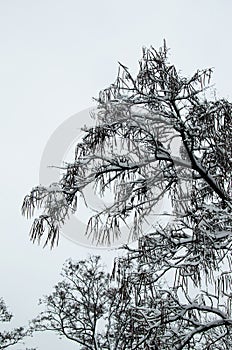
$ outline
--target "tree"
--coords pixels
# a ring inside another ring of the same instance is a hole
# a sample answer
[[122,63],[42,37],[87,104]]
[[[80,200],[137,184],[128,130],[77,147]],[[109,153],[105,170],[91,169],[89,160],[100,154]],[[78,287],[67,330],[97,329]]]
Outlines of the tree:
[[76,262],[69,260],[64,264],[62,275],[64,280],[56,285],[52,294],[39,301],[42,304],[47,308],[32,322],[32,328],[36,331],[53,331],[66,338],[79,344],[83,350],[90,349],[100,349],[101,339],[101,335],[99,331],[99,323],[103,320],[103,316],[106,311],[106,305],[108,298],[107,293],[109,282],[109,276],[104,272],[103,268],[100,264],[99,257],[90,257],[89,259]]
[[[227,349],[231,341],[231,247],[232,243],[231,230],[232,138],[232,104],[224,99],[208,98],[212,71],[208,69],[196,72],[191,78],[182,77],[168,61],[168,51],[165,44],[160,50],[144,49],[138,75],[134,78],[126,67],[121,64],[116,82],[99,94],[95,127],[85,129],[86,134],[77,146],[73,164],[68,164],[63,176],[56,186],[34,188],[23,202],[23,213],[32,216],[36,207],[43,207],[44,213],[34,221],[31,230],[31,238],[33,242],[45,236],[45,243],[53,246],[58,238],[60,227],[77,206],[77,193],[84,195],[84,189],[91,183],[102,196],[108,188],[114,192],[114,203],[92,217],[86,232],[99,242],[110,242],[120,234],[121,224],[132,218],[131,236],[139,237],[136,250],[125,244],[127,255],[118,265],[118,288],[122,290],[130,286],[139,297],[130,312],[141,338],[133,348],[143,349],[152,344],[154,349]],[[157,228],[143,236],[142,224],[162,198],[167,195],[171,198],[174,218],[168,225]]]
[[37,331],[45,331],[47,330],[54,331],[60,335],[80,344],[82,349],[99,349],[99,335],[97,326],[105,311],[106,293],[108,282],[108,278],[99,263],[99,257],[91,257],[87,260],[77,262],[67,261],[63,268],[63,274],[64,280],[56,285],[54,292],[39,302],[46,305],[46,311],[41,313],[40,316],[33,320],[33,324],[32,328]]
[[[1,331],[0,334],[0,349],[5,349],[9,347],[19,343],[25,336],[29,335],[29,331],[24,329],[23,327],[19,327],[14,329],[10,331]],[[0,302],[0,321],[3,322],[9,322],[12,318],[12,314],[8,311],[5,303],[3,299],[1,297]]]

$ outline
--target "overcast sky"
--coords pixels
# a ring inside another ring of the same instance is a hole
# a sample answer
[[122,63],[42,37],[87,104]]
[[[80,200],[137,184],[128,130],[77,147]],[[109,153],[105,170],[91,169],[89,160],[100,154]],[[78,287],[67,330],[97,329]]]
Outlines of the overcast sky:
[[[20,216],[20,209],[24,195],[39,182],[39,170],[41,157],[47,142],[56,128],[71,116],[93,105],[92,97],[97,96],[98,92],[115,80],[118,60],[130,68],[134,74],[137,70],[142,47],[151,45],[157,48],[161,46],[164,37],[171,50],[171,60],[183,74],[191,75],[198,68],[215,67],[214,80],[219,95],[231,99],[232,95],[231,88],[232,75],[231,68],[232,53],[231,44],[231,23],[232,3],[228,0],[160,0],[126,1],[32,0],[0,0],[0,57],[1,173],[1,187],[0,198],[1,204],[0,267],[0,293],[15,316],[15,325],[24,324],[38,312],[37,301],[43,295],[50,292],[53,286],[59,279],[59,275],[63,262],[70,257],[77,259],[85,257],[89,252],[101,254],[109,260],[115,251],[97,251],[79,246],[62,237],[59,246],[52,251],[32,244],[28,237],[31,222]],[[61,350],[77,349],[76,344],[68,341],[62,341],[51,335],[44,334],[27,341],[27,346],[37,346],[38,350],[52,349]],[[22,345],[15,348],[22,349]]]

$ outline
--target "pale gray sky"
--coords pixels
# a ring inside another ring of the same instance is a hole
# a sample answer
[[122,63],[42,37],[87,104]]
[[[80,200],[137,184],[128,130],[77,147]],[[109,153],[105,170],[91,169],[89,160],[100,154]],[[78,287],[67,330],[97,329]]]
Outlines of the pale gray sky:
[[[93,105],[92,97],[97,95],[100,89],[105,88],[115,80],[118,60],[136,72],[141,54],[141,46],[161,46],[164,37],[171,50],[171,60],[185,74],[190,75],[198,68],[215,67],[214,80],[219,95],[231,98],[232,73],[230,68],[232,55],[231,42],[231,23],[232,3],[228,0],[150,0],[107,1],[51,0],[0,0],[0,57],[1,173],[0,208],[1,212],[0,259],[0,292],[15,315],[15,324],[24,324],[38,312],[37,301],[44,294],[49,293],[59,278],[59,273],[65,259],[70,257],[78,259],[86,256],[91,250],[78,246],[63,238],[58,247],[52,251],[30,244],[28,237],[30,222],[21,217],[20,209],[24,195],[34,186],[38,184],[40,159],[46,143],[53,132],[65,119],[78,112]],[[61,341],[56,337],[44,334],[27,341],[27,346],[37,346],[39,350],[51,349],[62,350],[77,349],[76,345],[68,341]],[[105,252],[104,256],[109,259],[113,252]],[[15,348],[22,349],[22,345]]]

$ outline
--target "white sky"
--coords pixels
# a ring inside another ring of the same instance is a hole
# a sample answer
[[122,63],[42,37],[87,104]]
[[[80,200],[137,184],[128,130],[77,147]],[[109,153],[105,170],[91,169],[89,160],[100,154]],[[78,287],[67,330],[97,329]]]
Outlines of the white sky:
[[[93,105],[92,97],[97,95],[99,91],[114,81],[117,71],[117,60],[123,63],[135,73],[140,59],[142,46],[161,46],[164,37],[171,50],[171,60],[185,74],[190,75],[198,68],[215,67],[214,80],[219,95],[231,99],[231,83],[232,79],[231,64],[232,53],[231,44],[231,23],[232,3],[228,0],[170,0],[116,1],[42,0],[0,0],[0,62],[1,170],[0,211],[1,215],[0,256],[0,296],[4,297],[15,317],[15,324],[24,324],[38,312],[37,301],[43,295],[52,291],[52,287],[59,279],[59,275],[63,262],[70,257],[77,259],[85,257],[91,250],[78,246],[63,238],[58,247],[51,251],[30,243],[28,237],[30,222],[21,217],[20,209],[24,195],[34,186],[38,184],[40,159],[44,148],[51,134],[65,119],[78,112]],[[55,336],[44,334],[26,342],[27,346],[37,346],[38,350],[52,349],[61,350],[77,349],[76,344],[68,341],[61,341]],[[110,257],[112,252],[105,252],[104,256]],[[23,345],[15,348],[22,349]]]

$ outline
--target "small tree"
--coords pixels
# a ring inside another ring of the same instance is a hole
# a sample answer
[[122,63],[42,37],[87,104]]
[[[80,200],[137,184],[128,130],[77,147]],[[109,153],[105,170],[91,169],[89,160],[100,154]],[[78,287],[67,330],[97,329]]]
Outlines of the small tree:
[[[114,193],[114,203],[92,217],[86,232],[99,242],[109,242],[119,235],[121,224],[132,218],[131,236],[139,237],[138,248],[133,250],[127,246],[128,254],[125,261],[120,261],[118,271],[119,289],[124,290],[128,283],[135,288],[138,298],[130,314],[138,330],[142,327],[137,346],[151,346],[155,349],[227,349],[231,340],[231,220],[232,146],[232,105],[224,99],[206,99],[212,70],[197,71],[191,78],[182,77],[168,61],[166,45],[158,51],[152,48],[148,50],[144,49],[138,75],[134,79],[126,67],[121,64],[116,82],[100,93],[98,100],[99,109],[96,115],[96,126],[85,130],[87,135],[77,144],[74,164],[69,164],[59,184],[50,188],[36,187],[24,199],[23,212],[33,216],[35,207],[44,207],[44,214],[34,221],[31,231],[31,239],[40,241],[46,232],[45,244],[54,244],[58,236],[60,226],[77,206],[77,192],[83,193],[86,185],[93,184],[102,197],[109,187]],[[168,225],[155,229],[148,235],[142,237],[142,224],[162,198],[168,195],[171,200],[173,209],[171,215],[175,218]],[[141,292],[148,297],[139,298]],[[150,304],[151,295],[156,302]]]
[[32,328],[36,331],[52,331],[64,337],[81,345],[81,349],[100,349],[100,338],[99,323],[103,320],[103,316],[106,311],[107,293],[109,279],[107,275],[103,270],[99,262],[99,257],[90,257],[89,259],[77,262],[67,261],[63,268],[62,275],[64,280],[56,285],[52,294],[39,301],[45,306],[46,310],[39,315],[32,323]]
[[[20,342],[25,336],[29,335],[29,332],[22,327],[20,327],[14,329],[10,331],[1,331],[0,334],[0,349],[4,349],[14,345]],[[0,299],[0,322],[4,322],[2,323],[9,322],[12,318],[12,314],[8,311],[4,301],[2,300],[4,299]]]

